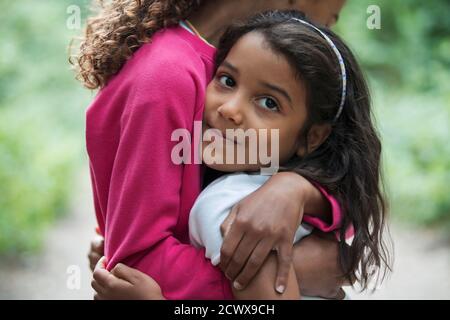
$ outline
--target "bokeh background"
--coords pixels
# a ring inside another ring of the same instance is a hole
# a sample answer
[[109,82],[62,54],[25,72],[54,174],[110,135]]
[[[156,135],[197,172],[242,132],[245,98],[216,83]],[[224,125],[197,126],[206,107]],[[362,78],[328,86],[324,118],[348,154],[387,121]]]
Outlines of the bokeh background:
[[[88,17],[90,0],[0,1],[0,299],[88,299],[92,297],[87,257],[89,242],[94,236],[95,221],[88,172],[84,135],[84,111],[96,93],[82,88],[75,80],[68,61],[68,44],[82,31],[66,24],[74,12],[67,9],[79,6],[82,22]],[[449,0],[348,0],[335,31],[348,42],[364,66],[372,92],[378,126],[383,138],[385,179],[391,207],[391,232],[395,250],[394,270],[390,278],[371,295],[349,290],[352,299],[450,299],[450,6]],[[381,9],[381,29],[367,29],[368,7],[375,4]],[[80,284],[72,282],[74,274],[80,276]]]

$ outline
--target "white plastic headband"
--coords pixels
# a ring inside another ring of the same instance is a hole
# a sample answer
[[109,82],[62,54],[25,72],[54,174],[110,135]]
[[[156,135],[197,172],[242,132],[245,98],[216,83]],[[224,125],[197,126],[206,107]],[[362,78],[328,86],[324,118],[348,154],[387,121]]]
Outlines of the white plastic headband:
[[344,61],[339,51],[336,46],[333,42],[325,33],[315,26],[303,20],[296,18],[291,18],[294,20],[310,27],[317,31],[329,44],[337,57],[340,67],[341,71],[342,87],[341,99],[338,111],[334,119],[335,122],[340,116],[343,110],[346,98],[347,88],[347,75]]

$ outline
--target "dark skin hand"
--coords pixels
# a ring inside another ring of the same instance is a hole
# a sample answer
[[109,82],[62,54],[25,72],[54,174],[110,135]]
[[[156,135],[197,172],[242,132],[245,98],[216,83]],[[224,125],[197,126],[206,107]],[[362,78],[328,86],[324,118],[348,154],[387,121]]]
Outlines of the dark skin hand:
[[256,191],[239,202],[232,210],[230,214],[221,226],[222,234],[226,230],[221,251],[221,260],[219,266],[228,279],[232,280],[234,288],[239,290],[245,288],[260,269],[263,263],[274,248],[278,251],[278,268],[275,286],[277,292],[282,293],[286,287],[290,266],[293,259],[293,241],[295,233],[302,220],[304,212],[311,212],[328,213],[317,215],[326,220],[329,215],[330,209],[327,202],[316,188],[307,180],[295,173],[284,172],[277,174]]
[[[294,245],[293,250],[293,258],[291,262],[294,266],[295,272],[302,295],[322,297],[329,299],[342,299],[345,294],[341,287],[351,285],[342,275],[342,271],[339,262],[339,248],[338,243],[332,234],[326,234],[316,230],[309,236]],[[220,228],[223,236],[229,232],[232,222],[236,217],[236,213],[232,211]]]
[[141,272],[135,269],[130,268],[122,264],[117,264],[109,273],[105,268],[105,258],[103,257],[98,262],[93,274],[93,278],[91,285],[96,292],[93,300],[165,300],[160,287],[152,278]]

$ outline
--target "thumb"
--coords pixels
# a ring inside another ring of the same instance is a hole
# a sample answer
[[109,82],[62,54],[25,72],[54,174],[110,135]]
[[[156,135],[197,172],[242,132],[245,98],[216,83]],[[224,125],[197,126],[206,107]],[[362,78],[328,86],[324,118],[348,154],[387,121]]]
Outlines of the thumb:
[[144,281],[148,282],[150,281],[154,281],[151,277],[137,269],[132,268],[122,263],[118,263],[111,271],[111,273],[118,278],[119,278],[132,284],[137,285],[143,282]]
[[118,263],[111,271],[111,273],[118,278],[124,280],[133,284],[137,282],[137,278],[139,273],[140,273],[138,270],[131,268],[121,263]]
[[277,275],[275,289],[278,293],[283,294],[287,286],[288,278],[292,260],[292,246],[288,243],[281,245],[279,249],[277,247],[276,251],[278,251],[277,260],[278,260]]
[[104,256],[100,258],[96,265],[94,269],[94,272],[98,270],[106,270],[107,260],[105,256]]

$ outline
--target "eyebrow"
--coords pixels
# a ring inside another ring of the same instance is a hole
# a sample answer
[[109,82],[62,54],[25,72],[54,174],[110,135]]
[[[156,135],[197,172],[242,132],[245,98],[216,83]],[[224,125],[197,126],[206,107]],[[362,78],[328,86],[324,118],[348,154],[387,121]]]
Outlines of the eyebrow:
[[238,68],[233,65],[230,63],[226,61],[225,61],[221,64],[228,68],[235,72],[235,73],[239,74],[239,72]]
[[261,82],[262,85],[268,88],[281,94],[282,95],[292,104],[292,100],[288,93],[283,89],[279,87],[265,82]]

